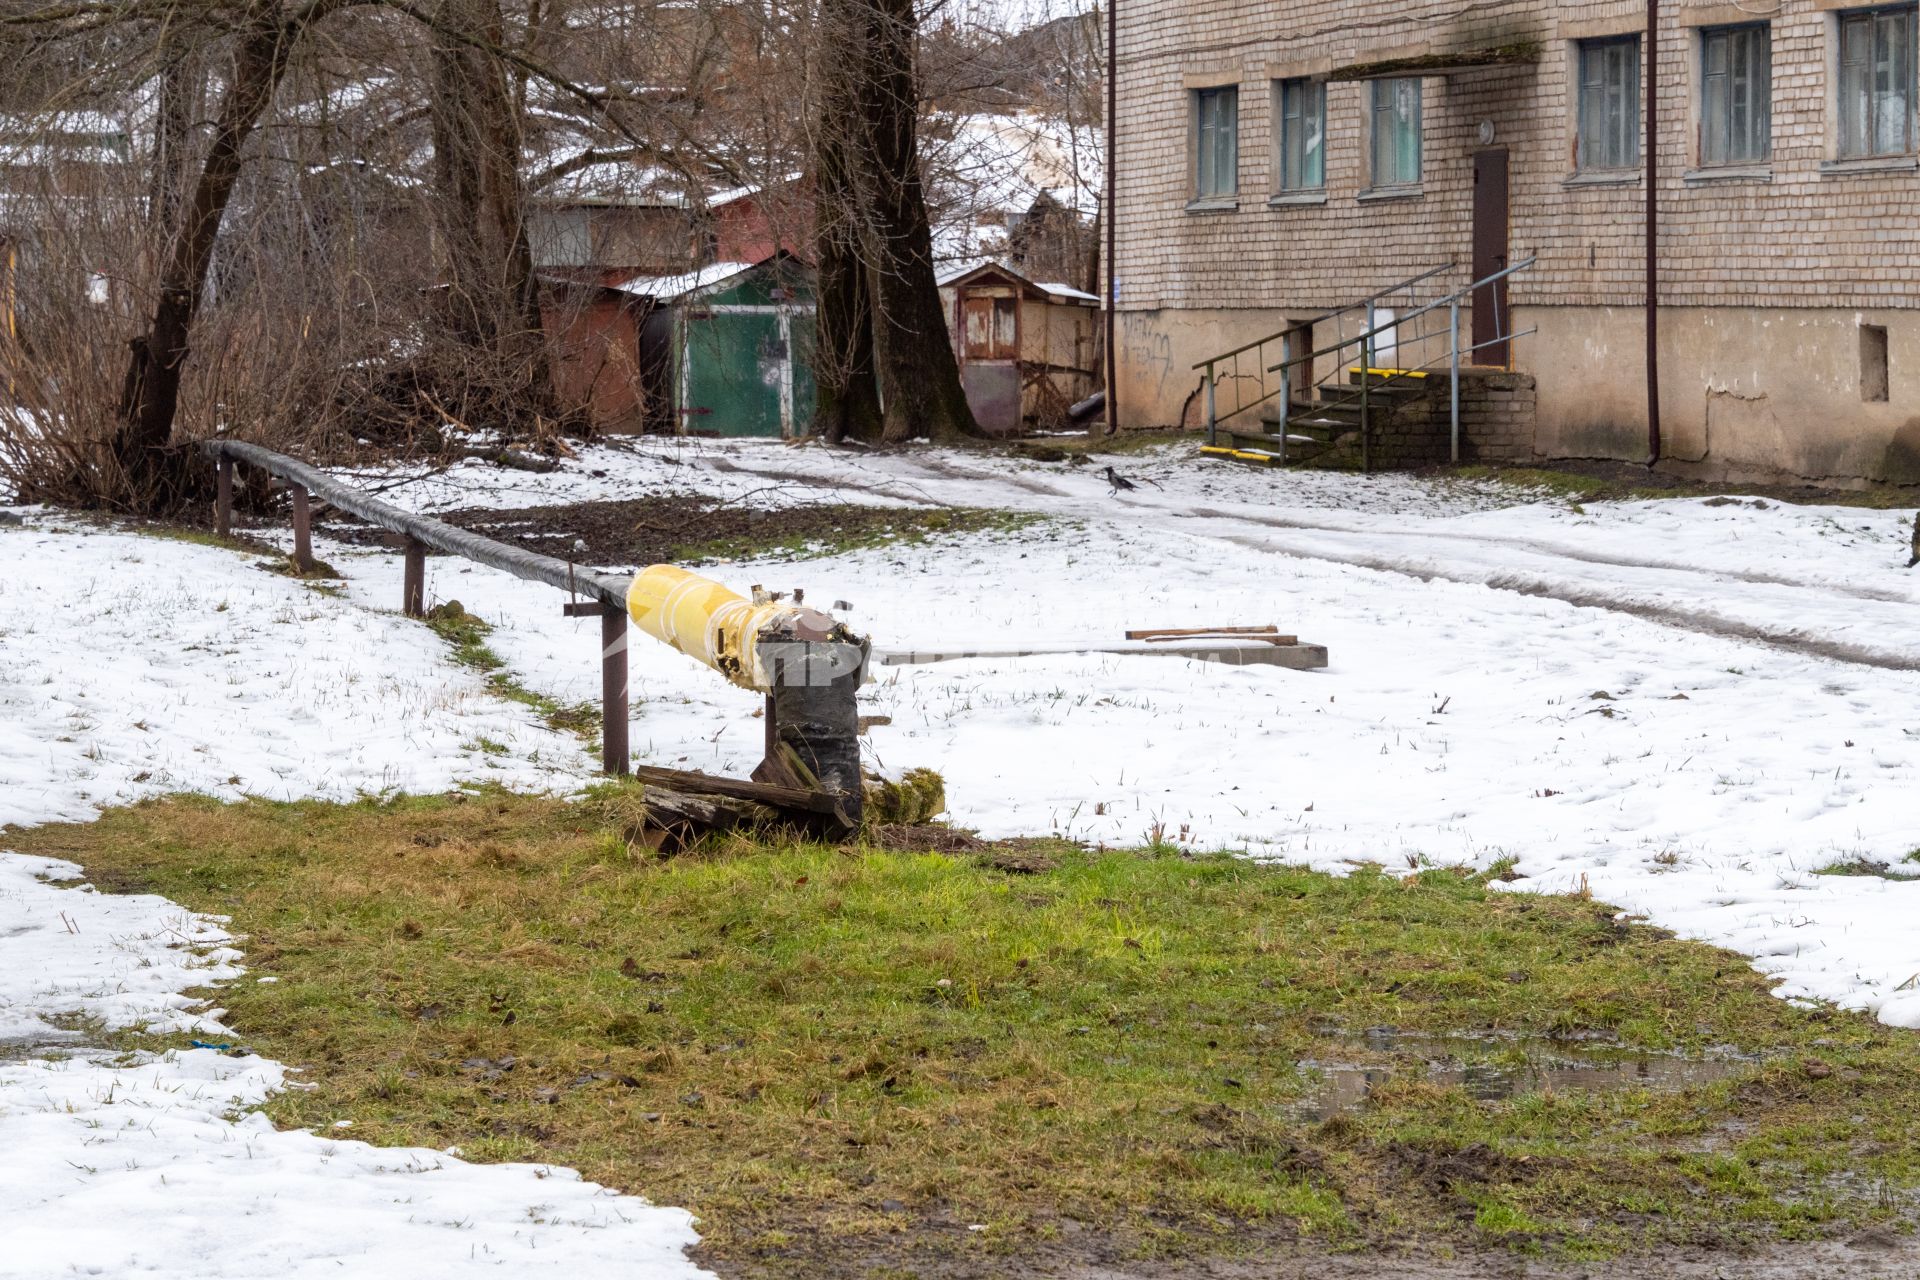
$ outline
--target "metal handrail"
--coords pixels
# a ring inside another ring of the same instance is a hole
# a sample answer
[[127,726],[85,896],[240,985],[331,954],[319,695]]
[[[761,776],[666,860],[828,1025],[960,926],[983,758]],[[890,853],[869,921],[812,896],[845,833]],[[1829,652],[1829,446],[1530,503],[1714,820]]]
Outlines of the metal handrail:
[[1191,369],[1199,370],[1261,346],[1276,339],[1282,338],[1299,329],[1306,328],[1366,306],[1401,290],[1453,269],[1455,262],[1448,262],[1371,294],[1356,301],[1292,324],[1280,331],[1194,364]]
[[[1398,316],[1390,323],[1379,325],[1351,338],[1344,339],[1327,347],[1269,366],[1265,372],[1276,372],[1288,365],[1304,363],[1323,355],[1331,354],[1395,330],[1420,317],[1459,300],[1475,291],[1534,264],[1536,257],[1528,258],[1463,287],[1446,296],[1419,307],[1403,316]],[[1419,342],[1432,335],[1420,335],[1413,340]],[[1383,295],[1375,295],[1374,300]]]
[[293,498],[294,562],[303,573],[316,568],[311,545],[313,495],[398,537],[404,548],[402,611],[410,616],[425,616],[425,552],[429,547],[568,592],[575,599],[565,607],[569,616],[599,615],[601,622],[602,676],[602,765],[607,774],[624,775],[630,772],[629,713],[626,592],[631,579],[595,573],[565,561],[492,540],[438,520],[401,510],[300,460],[247,442],[215,437],[202,443],[202,451],[217,463],[216,532],[223,537],[231,536],[235,464],[241,461],[283,481]]
[[[1311,333],[1314,325],[1364,309],[1370,324],[1375,303],[1406,290],[1411,300],[1413,287],[1453,269],[1455,262],[1448,262],[1382,288],[1356,301],[1289,325],[1284,329],[1201,361],[1192,368],[1204,371],[1202,384],[1206,398],[1207,444],[1215,445],[1220,424],[1278,398],[1290,406],[1292,398],[1291,373],[1283,369],[1278,385],[1270,388],[1257,362],[1264,359],[1264,347],[1277,341],[1290,348],[1295,333]],[[1239,386],[1246,375],[1241,374],[1240,356],[1255,351],[1257,364],[1252,376],[1258,384],[1258,393],[1249,397]],[[1230,377],[1234,383],[1234,406],[1223,415],[1219,412],[1218,389],[1221,382]]]
[[575,595],[590,597],[624,614],[629,577],[601,575],[566,561],[502,543],[446,523],[397,508],[302,461],[248,442],[218,438],[203,442],[202,449],[217,461],[242,460],[321,498],[336,507],[394,534],[527,580],[540,582]]

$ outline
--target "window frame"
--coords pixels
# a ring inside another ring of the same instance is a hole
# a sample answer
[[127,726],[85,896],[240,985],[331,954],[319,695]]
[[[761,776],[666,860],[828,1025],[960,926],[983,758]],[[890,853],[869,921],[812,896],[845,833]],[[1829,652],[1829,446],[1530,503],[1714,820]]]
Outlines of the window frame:
[[[1834,155],[1842,162],[1889,160],[1914,156],[1920,148],[1920,130],[1916,130],[1916,37],[1920,24],[1920,10],[1910,3],[1835,11],[1833,25],[1833,119]],[[1883,118],[1881,102],[1893,92],[1876,84],[1880,69],[1881,37],[1896,21],[1903,29],[1904,110],[1900,121],[1900,145],[1890,148],[1881,145],[1888,120]],[[1849,84],[1849,31],[1864,25],[1867,30],[1866,59],[1860,65],[1865,79],[1867,119],[1856,123],[1849,106],[1853,86]]]
[[[1424,179],[1424,85],[1421,77],[1383,77],[1368,81],[1367,115],[1369,191],[1403,190],[1417,187]],[[1383,146],[1382,120],[1398,114],[1399,101],[1391,96],[1402,85],[1412,85],[1411,140],[1411,174],[1407,176],[1406,155],[1398,142],[1393,146],[1391,173],[1383,162],[1388,150]]]
[[[1327,138],[1326,81],[1320,77],[1298,76],[1273,81],[1274,156],[1275,192],[1283,196],[1325,192],[1326,188],[1326,144]],[[1317,136],[1309,138],[1309,122],[1318,117]]]
[[[1191,201],[1197,206],[1232,201],[1239,195],[1238,84],[1227,84],[1189,90],[1192,114],[1192,164]],[[1226,169],[1224,176],[1226,185],[1220,186],[1223,162]],[[1221,155],[1223,145],[1228,153]]]
[[[1771,107],[1772,22],[1762,21],[1699,28],[1698,88],[1696,132],[1697,162],[1701,168],[1724,168],[1770,164],[1772,158]],[[1714,70],[1715,50],[1725,50],[1724,69]],[[1739,93],[1745,88],[1745,124],[1740,121]],[[1740,72],[1746,73],[1744,87],[1739,83]]]
[[[1575,40],[1572,59],[1574,111],[1574,169],[1577,174],[1626,174],[1640,170],[1643,154],[1642,125],[1643,63],[1642,36],[1637,32]],[[1604,116],[1609,108],[1608,98],[1618,91],[1630,91],[1620,104],[1619,124],[1610,137],[1604,136],[1605,119],[1595,120],[1589,114],[1595,102],[1588,64],[1590,54],[1602,58],[1598,83],[1600,112]],[[1608,84],[1605,56],[1611,50],[1630,50],[1631,71],[1618,86]],[[1615,147],[1624,148],[1625,155],[1614,153]],[[1608,144],[1603,149],[1594,143]]]

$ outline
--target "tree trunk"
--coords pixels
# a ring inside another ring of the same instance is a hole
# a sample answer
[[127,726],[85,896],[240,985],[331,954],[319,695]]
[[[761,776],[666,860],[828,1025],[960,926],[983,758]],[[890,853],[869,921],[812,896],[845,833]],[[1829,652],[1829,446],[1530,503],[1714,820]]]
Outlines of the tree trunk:
[[174,228],[184,188],[191,126],[199,111],[205,82],[199,51],[193,48],[175,49],[166,44],[162,50],[167,61],[159,79],[153,138],[153,165],[150,184],[148,217],[151,228],[162,241]]
[[891,443],[924,436],[944,441],[979,433],[962,390],[938,287],[917,147],[916,20],[911,0],[827,0],[816,39],[824,66],[817,80],[824,86],[814,145],[819,292],[820,401],[817,422],[828,437],[880,438]]
[[498,0],[439,0],[436,10],[431,116],[437,198],[436,214],[446,252],[447,286],[445,320],[449,336],[470,352],[464,381],[483,398],[477,414],[470,405],[467,419],[552,417],[552,388],[544,345],[538,288],[525,213],[524,186],[520,169],[522,142],[521,113],[506,63],[489,49],[503,47],[504,24]]
[[859,86],[870,151],[869,255],[877,364],[884,415],[884,439],[892,443],[924,436],[941,442],[980,434],[963,391],[939,293],[917,147],[918,98],[915,59],[918,28],[912,0],[858,0],[868,24],[867,61]]
[[231,75],[200,172],[170,242],[147,332],[133,339],[111,454],[127,479],[132,504],[164,506],[180,498],[180,478],[167,458],[191,332],[208,276],[222,220],[241,170],[244,150],[283,77],[296,35],[271,6],[259,5],[235,50]]
[[446,32],[464,30],[466,18],[460,0],[440,0],[435,9],[436,26],[431,53],[432,76],[430,114],[435,194],[433,213],[445,260],[442,321],[449,336],[462,345],[482,350],[490,345],[499,325],[490,305],[496,291],[488,283],[488,261],[483,230],[480,148],[473,136],[475,107],[469,98],[477,74],[471,64],[479,57],[472,47]]
[[820,114],[815,163],[816,340],[815,377],[817,397],[816,428],[832,444],[848,439],[878,443],[883,427],[875,377],[873,315],[867,267],[861,256],[857,198],[841,131],[850,117],[846,76],[830,73]]

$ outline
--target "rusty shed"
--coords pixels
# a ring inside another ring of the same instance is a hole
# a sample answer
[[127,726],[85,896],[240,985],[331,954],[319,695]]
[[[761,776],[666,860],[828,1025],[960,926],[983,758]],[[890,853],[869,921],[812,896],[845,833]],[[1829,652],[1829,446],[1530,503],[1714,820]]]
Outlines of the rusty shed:
[[569,279],[550,272],[540,276],[542,324],[549,338],[555,390],[564,408],[586,412],[598,431],[635,432],[642,430],[648,409],[640,361],[640,334],[655,302],[591,280]]
[[1066,408],[1090,393],[1096,380],[1099,304],[1097,296],[1062,284],[1037,282],[1004,265],[989,263],[942,277],[941,290],[965,392],[978,424],[992,435],[1012,435],[1026,429],[1059,430],[1066,425]]

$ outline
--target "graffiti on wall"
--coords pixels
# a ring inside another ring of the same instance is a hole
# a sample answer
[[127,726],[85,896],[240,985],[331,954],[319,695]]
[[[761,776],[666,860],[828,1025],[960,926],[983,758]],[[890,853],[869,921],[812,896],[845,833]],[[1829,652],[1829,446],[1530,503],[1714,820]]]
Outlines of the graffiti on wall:
[[1122,332],[1120,343],[1120,356],[1129,376],[1138,386],[1150,381],[1156,394],[1163,394],[1173,372],[1174,360],[1171,336],[1158,327],[1153,316],[1139,313],[1122,313],[1120,317]]

